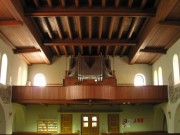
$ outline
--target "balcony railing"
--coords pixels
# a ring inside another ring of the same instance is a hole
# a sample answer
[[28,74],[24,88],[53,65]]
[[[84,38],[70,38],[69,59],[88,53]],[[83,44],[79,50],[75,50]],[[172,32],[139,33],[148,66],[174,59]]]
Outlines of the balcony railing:
[[94,85],[96,86],[90,85],[73,85],[69,86],[48,86],[44,87],[32,86],[12,86],[12,100],[13,102],[24,103],[45,103],[50,104],[52,103],[63,104],[67,103],[72,104],[79,104],[89,102],[93,104],[94,103],[98,104],[98,103],[102,104],[123,103],[158,103],[167,102],[168,100],[167,90],[167,86],[138,86],[140,87],[130,86],[100,86]]

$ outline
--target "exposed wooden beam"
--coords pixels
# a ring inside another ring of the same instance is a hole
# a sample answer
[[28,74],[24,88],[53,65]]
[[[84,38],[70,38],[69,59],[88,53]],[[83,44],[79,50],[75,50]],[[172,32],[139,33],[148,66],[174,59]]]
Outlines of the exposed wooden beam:
[[47,4],[48,2],[49,7],[53,7],[52,1],[51,0],[47,0]]
[[140,52],[149,53],[155,53],[166,54],[167,52],[167,50],[163,48],[147,47],[145,48],[140,50]]
[[147,2],[147,0],[142,0],[141,4],[141,8],[144,8]]
[[62,46],[62,47],[64,51],[65,55],[68,55],[67,50],[65,46]]
[[52,29],[48,20],[48,18],[44,17],[41,18],[43,23],[45,26],[46,28],[47,26],[47,31],[50,38],[53,39],[54,38]]
[[178,3],[178,0],[166,0],[166,2],[165,2],[162,0],[161,0],[157,9],[157,11],[156,16],[149,21],[146,25],[146,26],[142,32],[140,38],[139,36],[139,40],[137,46],[131,49],[129,53],[129,60],[130,64],[136,63],[135,62],[139,56],[138,53],[141,49],[144,49],[147,44],[148,44],[151,39],[152,36],[154,36],[154,34],[158,27],[156,26],[160,23],[158,22],[164,21],[169,14],[177,3]]
[[30,53],[41,52],[41,50],[39,49],[34,48],[36,47],[19,47],[15,49],[13,49],[14,54],[19,54]]
[[90,46],[98,45],[99,46],[115,46],[113,45],[120,46],[134,46],[136,45],[136,41],[132,40],[112,40],[100,39],[102,40],[96,39],[82,39],[84,40],[77,39],[69,40],[71,39],[66,39],[62,40],[56,39],[57,40],[53,40],[45,42],[44,41],[44,45],[51,46],[62,46],[67,45],[65,46],[70,46],[74,45],[79,46],[85,45]]
[[131,8],[133,3],[133,0],[128,0],[128,8]]
[[127,17],[123,17],[123,18],[120,29],[118,35],[118,39],[121,39],[125,26],[126,23],[128,19]]
[[113,56],[115,56],[117,51],[119,47],[117,46],[114,47]]
[[104,17],[102,16],[101,15],[99,22],[99,35],[98,36],[100,40],[102,37],[103,24]]
[[139,17],[135,17],[133,20],[133,23],[132,24],[128,35],[128,39],[130,39],[134,31],[134,30],[136,27],[139,21]]
[[79,7],[79,0],[75,0],[75,3],[76,7]]
[[51,64],[52,56],[52,54],[50,50],[42,44],[42,41],[40,37],[36,28],[32,22],[30,18],[26,17],[24,14],[23,9],[21,5],[21,2],[16,0],[11,1],[9,0],[7,1],[2,1],[1,3],[5,5],[6,5],[6,6],[9,10],[13,16],[16,20],[21,20],[23,22],[23,26],[22,26],[26,32],[28,32],[31,37],[34,38],[35,42],[36,43],[38,44],[40,48],[38,49],[41,49],[41,54],[42,58],[46,64]]
[[5,27],[14,26],[18,26],[23,25],[23,22],[22,21],[10,20],[8,21],[0,21],[0,27]]
[[53,18],[55,19],[55,24],[58,34],[59,38],[62,39],[63,39],[62,33],[60,27],[59,28],[58,18],[57,17]]
[[160,25],[169,27],[173,27],[180,28],[180,22],[178,21],[171,21],[165,20],[167,21],[163,21],[159,22]]
[[92,7],[92,0],[88,0],[89,6],[90,7]]
[[60,0],[62,7],[66,7],[66,3],[65,0]]
[[110,26],[109,31],[109,33],[108,38],[111,39],[113,31],[114,25],[116,18],[117,17],[112,17]]
[[[92,39],[92,16],[90,16],[88,17],[89,27],[88,25],[89,29],[89,39]],[[89,46],[89,54],[91,54],[92,48],[93,47]]]
[[81,21],[80,16],[76,16],[76,22],[78,26],[78,28],[79,38],[82,39],[82,34]]
[[106,5],[106,0],[102,0],[102,7],[104,8]]
[[48,8],[48,7],[45,8],[41,7],[43,8],[33,9],[28,9],[25,11],[25,15],[28,16],[36,17],[39,16],[129,16],[133,17],[137,16],[148,17],[154,17],[155,15],[155,10],[153,9],[143,9],[125,8],[88,8],[68,8],[68,9],[56,7],[52,8]]
[[59,48],[56,46],[54,46],[54,48],[58,56],[62,55],[60,53],[60,52]]
[[127,48],[127,46],[123,46],[121,49],[120,56],[123,56]]
[[115,5],[116,9],[118,6],[119,8],[120,0],[115,0]]
[[88,22],[89,34],[89,39],[92,39],[92,17],[90,15],[88,18]]
[[75,54],[75,46],[71,46],[72,52],[72,54]]
[[106,50],[105,54],[107,55],[109,51],[110,46],[106,46]]
[[70,26],[69,19],[67,15],[65,18],[67,26],[68,34],[69,34],[69,38],[72,39],[73,38],[72,33]]
[[40,5],[39,4],[39,0],[33,0],[34,3],[37,9]]

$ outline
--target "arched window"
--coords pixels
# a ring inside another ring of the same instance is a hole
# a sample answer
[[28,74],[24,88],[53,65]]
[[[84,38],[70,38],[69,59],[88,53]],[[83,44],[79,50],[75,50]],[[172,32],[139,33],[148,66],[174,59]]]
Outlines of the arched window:
[[4,84],[5,85],[6,84],[7,70],[8,61],[6,53],[5,55],[4,53],[2,57],[1,70],[1,75],[0,79],[1,77],[0,83]]
[[141,86],[146,85],[145,76],[144,75],[139,73],[140,74],[136,74],[134,80],[134,85],[137,86]]
[[176,54],[174,54],[173,59],[173,70],[174,80],[174,84],[178,84],[180,82],[179,71],[179,66],[178,55]]
[[163,79],[162,72],[162,68],[160,66],[158,70],[158,75],[159,85],[163,85]]
[[35,75],[34,80],[34,85],[37,86],[46,86],[46,80],[44,75],[40,73],[39,73]]
[[154,72],[154,85],[158,85],[158,77],[156,69]]
[[18,80],[17,85],[21,85],[22,79],[22,70],[20,66],[18,69]]

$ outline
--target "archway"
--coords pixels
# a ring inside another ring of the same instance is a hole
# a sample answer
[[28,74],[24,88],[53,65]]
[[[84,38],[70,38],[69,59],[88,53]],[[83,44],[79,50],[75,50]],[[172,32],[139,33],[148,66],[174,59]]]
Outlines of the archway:
[[0,134],[6,134],[6,125],[5,114],[2,106],[0,102]]
[[162,108],[160,106],[156,108],[155,107],[154,121],[154,127],[156,131],[167,131],[167,120],[164,112]]
[[179,116],[180,112],[180,104],[179,104],[176,110],[174,120],[174,133],[180,133],[180,129],[179,127],[180,123],[179,125],[180,121],[180,114]]

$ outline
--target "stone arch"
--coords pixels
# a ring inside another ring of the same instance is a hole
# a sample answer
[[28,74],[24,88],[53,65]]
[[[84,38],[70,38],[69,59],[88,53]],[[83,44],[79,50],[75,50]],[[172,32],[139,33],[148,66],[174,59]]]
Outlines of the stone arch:
[[180,124],[180,114],[179,116],[180,112],[180,104],[178,104],[178,106],[175,112],[174,121],[174,133],[180,133],[179,122]]
[[3,108],[3,107],[0,102],[0,134],[6,134],[6,123],[5,114]]

